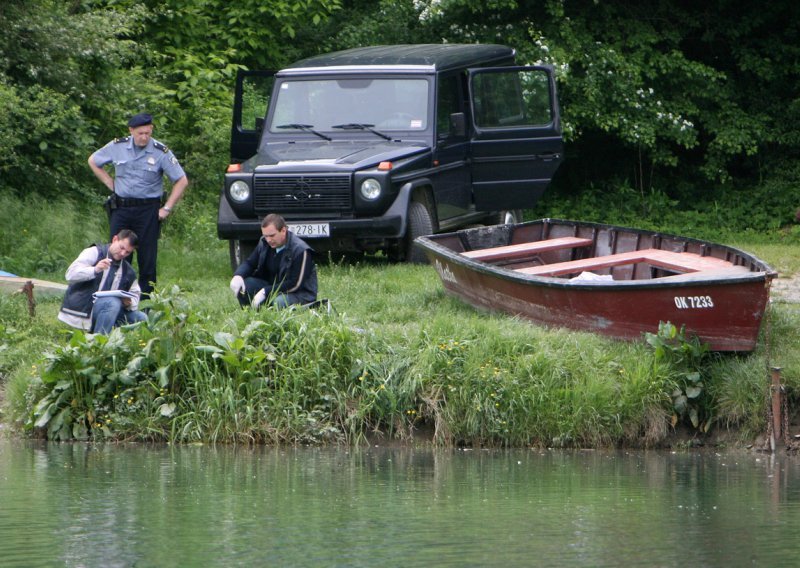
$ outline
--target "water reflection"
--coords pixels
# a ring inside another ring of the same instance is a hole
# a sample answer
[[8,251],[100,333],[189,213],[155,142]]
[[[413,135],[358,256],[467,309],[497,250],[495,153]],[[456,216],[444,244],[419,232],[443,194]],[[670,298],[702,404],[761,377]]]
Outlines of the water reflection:
[[747,453],[568,452],[529,450],[505,451],[443,451],[375,448],[360,449],[101,446],[0,441],[0,557],[3,566],[206,566],[210,565],[347,566],[481,566],[582,564],[596,566],[641,565],[698,565],[787,563],[795,559],[790,543],[800,520],[800,462],[798,458]]

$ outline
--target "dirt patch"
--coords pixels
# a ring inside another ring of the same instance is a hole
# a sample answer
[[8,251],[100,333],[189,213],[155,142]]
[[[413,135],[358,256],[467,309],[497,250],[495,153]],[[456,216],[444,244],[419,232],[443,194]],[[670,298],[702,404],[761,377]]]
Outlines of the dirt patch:
[[800,275],[794,275],[789,277],[783,277],[775,278],[772,282],[771,292],[774,299],[790,303],[800,303]]

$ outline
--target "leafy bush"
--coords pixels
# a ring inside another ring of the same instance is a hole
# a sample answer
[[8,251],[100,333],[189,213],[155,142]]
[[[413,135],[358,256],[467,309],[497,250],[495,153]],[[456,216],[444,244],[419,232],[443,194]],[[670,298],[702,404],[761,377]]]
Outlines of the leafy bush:
[[646,342],[654,349],[656,363],[666,363],[674,386],[671,394],[673,407],[672,426],[676,425],[681,421],[688,421],[696,429],[704,433],[710,429],[713,423],[712,405],[704,379],[707,365],[705,360],[709,352],[708,346],[701,343],[697,337],[686,338],[684,326],[679,329],[669,322],[660,322],[657,334],[645,333]]
[[249,310],[229,322],[232,331],[208,332],[204,318],[192,312],[177,287],[153,294],[148,321],[114,329],[108,336],[73,331],[68,342],[47,355],[43,370],[31,384],[32,409],[26,425],[28,429],[44,429],[49,440],[115,438],[153,439],[177,441],[319,442],[360,437],[375,400],[385,388],[363,368],[364,345],[355,332],[331,316],[304,309],[263,310],[255,314]]
[[557,183],[544,196],[534,209],[527,213],[526,218],[550,217],[586,220],[662,231],[720,242],[724,242],[745,233],[754,237],[759,235],[789,243],[799,242],[800,226],[795,224],[795,214],[800,205],[797,195],[798,184],[790,177],[774,176],[758,184],[736,184],[713,186],[700,192],[696,187],[667,190],[652,189],[646,192],[637,191],[630,184],[621,181],[607,185],[591,185],[587,187],[567,188]]

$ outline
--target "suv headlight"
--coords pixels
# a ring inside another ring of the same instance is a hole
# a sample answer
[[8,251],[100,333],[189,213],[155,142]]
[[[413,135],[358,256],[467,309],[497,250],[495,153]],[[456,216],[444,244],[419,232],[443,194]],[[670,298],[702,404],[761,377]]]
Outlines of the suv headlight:
[[250,196],[250,189],[249,185],[245,181],[237,180],[232,183],[229,189],[229,192],[232,199],[238,202],[243,202],[247,200]]
[[364,199],[371,201],[377,199],[380,195],[382,190],[381,185],[379,181],[373,178],[368,178],[361,182],[360,191]]

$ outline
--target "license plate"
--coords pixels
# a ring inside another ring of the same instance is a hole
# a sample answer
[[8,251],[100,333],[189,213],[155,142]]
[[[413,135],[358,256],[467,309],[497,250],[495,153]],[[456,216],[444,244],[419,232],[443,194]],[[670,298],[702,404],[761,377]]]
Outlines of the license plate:
[[297,224],[291,223],[287,223],[289,230],[301,238],[321,238],[330,237],[330,230],[329,223],[303,223]]

